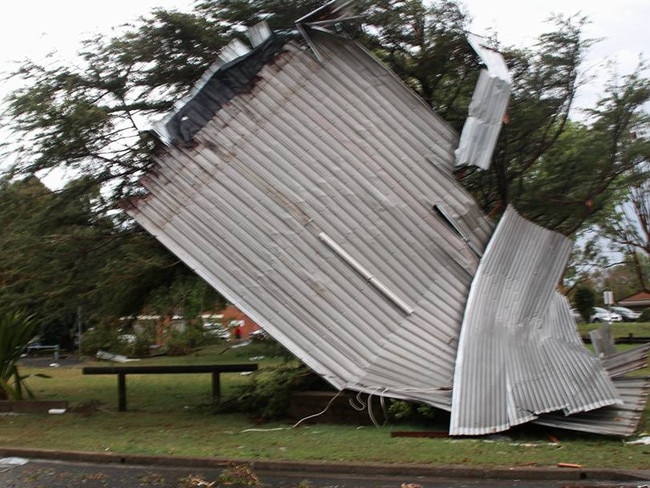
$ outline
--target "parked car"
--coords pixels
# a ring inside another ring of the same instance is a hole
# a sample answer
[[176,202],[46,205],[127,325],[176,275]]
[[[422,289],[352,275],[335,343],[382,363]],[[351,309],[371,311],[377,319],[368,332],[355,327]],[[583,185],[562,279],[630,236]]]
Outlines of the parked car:
[[594,307],[591,314],[590,319],[590,323],[609,322],[622,322],[622,317],[617,313],[608,311],[607,309],[600,307]]
[[611,307],[612,311],[620,315],[625,322],[636,322],[639,318],[641,314],[640,312],[636,312],[628,308],[619,306]]
[[270,338],[270,337],[267,332],[262,329],[258,329],[250,333],[249,336],[253,342],[254,341],[258,342],[260,341],[264,341]]
[[231,332],[220,324],[216,323],[207,323],[203,325],[203,327],[206,335],[215,336],[227,341],[231,340]]

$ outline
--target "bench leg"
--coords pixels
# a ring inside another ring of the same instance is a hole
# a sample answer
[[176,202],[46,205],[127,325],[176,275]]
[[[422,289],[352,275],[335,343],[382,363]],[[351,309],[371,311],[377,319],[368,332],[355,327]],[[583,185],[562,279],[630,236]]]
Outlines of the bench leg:
[[217,403],[219,401],[220,397],[220,373],[218,372],[212,372],[212,399],[213,403]]
[[126,404],[126,380],[125,382],[126,375],[122,373],[118,373],[118,411],[127,411]]

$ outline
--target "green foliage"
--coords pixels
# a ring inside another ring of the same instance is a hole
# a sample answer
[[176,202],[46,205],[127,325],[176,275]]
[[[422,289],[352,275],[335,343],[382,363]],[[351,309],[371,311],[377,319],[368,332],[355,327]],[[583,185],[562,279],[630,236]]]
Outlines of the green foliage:
[[329,0],[294,0],[290,2],[279,0],[230,0],[226,2],[202,1],[196,6],[196,10],[199,14],[208,18],[213,22],[226,26],[228,31],[225,35],[240,36],[245,27],[254,25],[264,20],[268,23],[271,29],[275,31],[285,31],[295,29],[295,21],[327,3]]
[[331,390],[331,386],[303,364],[297,366],[285,363],[284,365],[259,373],[254,373],[253,380],[248,384],[240,386],[229,398],[223,400],[218,407],[219,412],[242,412],[247,414],[258,421],[267,421],[285,418],[290,405],[292,392],[314,390],[318,391],[325,390]]
[[99,350],[129,356],[133,354],[132,344],[124,334],[121,329],[121,324],[110,322],[103,322],[82,334],[81,350],[82,354],[86,356],[94,357]]
[[479,71],[478,60],[465,39],[470,20],[458,3],[445,0],[432,2],[383,0],[359,2],[366,15],[363,21],[372,27],[364,30],[360,40],[367,46],[446,120],[460,131],[467,114],[467,110]]
[[400,400],[390,399],[387,410],[389,420],[400,423],[408,422],[413,423],[419,423],[424,422],[430,425],[433,420],[439,420],[444,417],[439,409],[423,403]]
[[39,171],[62,167],[91,178],[98,184],[114,180],[110,187],[104,185],[104,191],[112,193],[111,204],[132,192],[134,180],[150,163],[151,142],[142,132],[148,125],[149,116],[162,114],[195,82],[216,57],[219,51],[229,40],[222,35],[222,24],[210,21],[199,14],[156,10],[133,28],[129,28],[119,37],[109,39],[99,36],[85,41],[78,62],[68,66],[54,63],[43,66],[27,61],[14,76],[30,81],[8,98],[9,109],[6,115],[10,125],[23,135],[12,149],[28,156],[17,161],[14,171],[21,174],[34,174]]
[[37,328],[37,324],[31,316],[16,312],[5,312],[0,315],[0,399],[23,400],[25,395],[34,396],[24,383],[25,378],[19,375],[17,364],[28,343],[35,335]]
[[574,297],[574,304],[576,308],[585,321],[585,322],[589,322],[590,317],[592,308],[595,306],[595,294],[593,289],[586,287],[582,286],[576,289]]
[[114,322],[104,322],[84,333],[82,340],[82,353],[87,356],[94,356],[99,349],[110,353],[143,358],[150,355],[151,348],[157,341],[162,340],[164,344],[157,350],[170,356],[182,356],[190,354],[198,348],[210,343],[211,339],[205,335],[201,327],[193,323],[187,324],[181,331],[173,326],[167,326],[163,337],[158,337],[156,331],[157,326],[153,323],[144,325],[139,325],[132,330],[127,332],[127,328],[124,323]]
[[407,420],[411,418],[414,412],[413,403],[411,402],[400,400],[391,401],[387,411],[390,418],[396,421],[400,421]]
[[7,308],[14,310],[30,310],[46,328],[41,333],[48,334],[48,328],[57,327],[60,336],[75,328],[79,307],[83,307],[83,315],[86,323],[96,323],[104,317],[127,315],[139,310],[148,296],[150,286],[160,286],[159,282],[167,282],[173,274],[182,275],[177,260],[166,251],[150,236],[139,230],[128,228],[97,210],[96,204],[102,200],[97,187],[91,191],[88,180],[72,181],[62,192],[51,192],[35,176],[15,181],[0,180],[0,225],[4,231],[0,234],[0,298]]
[[200,326],[189,324],[181,331],[172,328],[167,335],[164,350],[169,356],[180,356],[189,354],[198,347],[207,343],[208,342]]
[[637,320],[637,322],[641,322],[645,323],[650,322],[650,308],[644,309],[640,316]]
[[205,282],[193,274],[188,274],[185,269],[181,270],[166,283],[161,283],[159,287],[149,291],[147,302],[147,310],[154,314],[182,315],[188,320],[197,320],[201,312],[208,310],[219,310],[225,306],[225,300]]

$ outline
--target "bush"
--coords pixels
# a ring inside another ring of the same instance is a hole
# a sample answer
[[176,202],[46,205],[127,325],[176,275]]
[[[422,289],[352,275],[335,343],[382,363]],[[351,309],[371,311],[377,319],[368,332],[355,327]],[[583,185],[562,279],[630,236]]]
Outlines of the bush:
[[589,322],[592,308],[594,307],[595,303],[595,295],[594,291],[590,288],[584,286],[577,288],[574,297],[574,303],[575,307],[581,315],[585,322]]
[[649,309],[645,309],[637,320],[637,322],[650,322],[650,307]]
[[95,356],[99,350],[117,354],[134,357],[144,357],[149,355],[149,347],[153,342],[153,338],[151,330],[145,329],[144,331],[136,333],[125,333],[122,324],[111,322],[105,322],[89,330],[83,334],[81,344],[81,354],[88,356]]
[[441,414],[441,410],[429,405],[421,403],[402,400],[391,399],[389,402],[387,411],[389,420],[400,422],[429,422],[432,420],[440,420]]
[[102,350],[117,354],[128,354],[128,342],[119,339],[120,333],[119,328],[111,323],[102,323],[97,326],[87,331],[82,335],[81,342],[81,353],[88,356],[92,356],[96,355],[97,351]]
[[192,352],[192,347],[186,338],[184,333],[174,330],[169,333],[164,347],[164,351],[170,356],[181,356],[186,355]]
[[195,325],[188,325],[182,332],[175,329],[170,330],[167,336],[167,340],[165,346],[165,352],[171,356],[179,356],[189,354],[198,347],[206,344],[210,341],[205,335],[200,327]]
[[286,417],[290,404],[292,393],[299,391],[325,391],[332,390],[331,386],[303,364],[296,366],[286,364],[263,374],[256,374],[251,382],[236,389],[231,397],[222,401],[218,407],[218,412],[241,412],[249,414],[258,421],[267,421],[281,419]]

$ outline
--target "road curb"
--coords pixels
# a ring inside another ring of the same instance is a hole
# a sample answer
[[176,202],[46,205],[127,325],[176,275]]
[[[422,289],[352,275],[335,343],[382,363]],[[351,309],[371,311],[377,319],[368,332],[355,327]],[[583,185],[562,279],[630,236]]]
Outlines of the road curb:
[[214,469],[226,468],[233,464],[248,464],[255,472],[297,477],[325,475],[350,475],[370,477],[435,478],[457,478],[517,480],[644,481],[650,483],[650,470],[589,469],[578,467],[512,467],[434,466],[411,464],[365,464],[326,462],[305,462],[235,459],[211,457],[187,457],[156,455],[122,454],[109,452],[100,453],[0,447],[0,457],[17,457],[33,459],[104,464],[117,464],[139,466],[157,466]]

